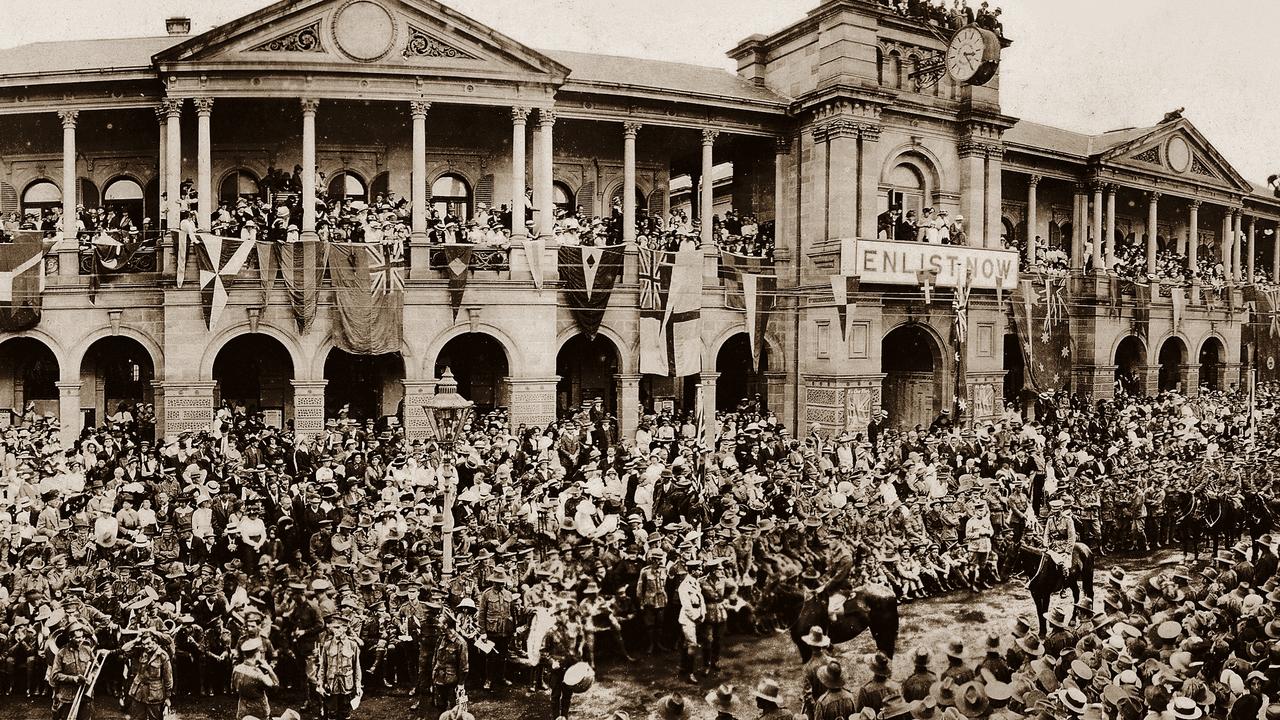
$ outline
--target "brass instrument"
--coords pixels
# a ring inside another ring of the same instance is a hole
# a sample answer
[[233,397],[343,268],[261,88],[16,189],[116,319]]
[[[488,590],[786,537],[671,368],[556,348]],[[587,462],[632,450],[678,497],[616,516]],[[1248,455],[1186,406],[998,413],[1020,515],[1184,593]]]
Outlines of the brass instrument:
[[85,697],[92,698],[97,680],[102,670],[109,651],[100,649],[95,652],[94,657],[85,675],[85,682],[80,687],[72,702],[67,716],[68,720],[76,720]]

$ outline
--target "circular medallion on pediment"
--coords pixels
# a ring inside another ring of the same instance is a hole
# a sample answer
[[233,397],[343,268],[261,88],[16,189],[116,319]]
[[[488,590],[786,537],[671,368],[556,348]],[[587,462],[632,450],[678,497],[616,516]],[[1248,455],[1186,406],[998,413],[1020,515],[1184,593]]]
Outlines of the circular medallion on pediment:
[[371,0],[353,0],[340,7],[335,14],[332,24],[332,34],[336,44],[343,53],[357,61],[370,62],[382,58],[391,48],[395,41],[396,27],[392,14],[381,5]]
[[1181,173],[1185,172],[1190,168],[1191,160],[1191,151],[1187,143],[1183,138],[1174,136],[1166,145],[1166,159],[1169,167],[1175,171]]

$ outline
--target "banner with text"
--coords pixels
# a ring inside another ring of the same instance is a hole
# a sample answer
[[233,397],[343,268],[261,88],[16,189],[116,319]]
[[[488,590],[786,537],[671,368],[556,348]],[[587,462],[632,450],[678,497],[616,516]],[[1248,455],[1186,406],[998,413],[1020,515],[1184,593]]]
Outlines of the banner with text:
[[842,243],[841,271],[843,275],[859,277],[864,284],[886,284],[919,285],[919,272],[935,271],[937,275],[935,284],[940,287],[954,287],[967,275],[969,287],[980,289],[994,289],[998,287],[1010,291],[1017,287],[1019,267],[1019,257],[1016,250],[976,248],[928,243],[845,239]]

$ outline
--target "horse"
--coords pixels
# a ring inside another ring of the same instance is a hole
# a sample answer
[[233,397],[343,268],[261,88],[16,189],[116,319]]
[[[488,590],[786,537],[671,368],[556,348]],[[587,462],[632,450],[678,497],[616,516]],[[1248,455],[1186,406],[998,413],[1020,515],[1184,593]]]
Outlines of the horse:
[[1092,601],[1094,596],[1093,581],[1094,563],[1092,550],[1082,543],[1075,543],[1070,571],[1065,572],[1044,555],[1046,551],[1023,544],[1020,548],[1019,564],[1022,571],[1029,579],[1028,588],[1035,604],[1039,622],[1041,637],[1045,637],[1047,630],[1046,618],[1053,595],[1062,590],[1070,588],[1074,601],[1078,603],[1082,592]]
[[834,644],[840,644],[854,639],[864,631],[869,629],[879,651],[892,658],[895,653],[900,620],[896,595],[887,587],[871,584],[852,589],[836,619],[832,621],[829,611],[829,598],[832,591],[845,582],[850,568],[847,562],[831,579],[811,595],[805,597],[790,634],[799,651],[802,662],[808,662],[813,650],[801,640],[814,626],[822,628]]

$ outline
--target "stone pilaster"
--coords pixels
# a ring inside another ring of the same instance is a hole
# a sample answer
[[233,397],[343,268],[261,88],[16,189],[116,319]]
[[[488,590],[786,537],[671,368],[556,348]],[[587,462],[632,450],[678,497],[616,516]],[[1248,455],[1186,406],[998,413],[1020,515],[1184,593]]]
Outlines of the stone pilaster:
[[1181,367],[1180,377],[1182,384],[1182,394],[1191,397],[1197,397],[1199,393],[1200,379],[1200,368],[1198,364],[1188,363]]
[[1159,390],[1160,375],[1162,366],[1158,364],[1145,366],[1145,374],[1143,380],[1143,391],[1145,395],[1152,396],[1158,394]]
[[328,380],[314,380],[310,381],[290,380],[294,394],[294,426],[295,438],[316,436],[323,431],[325,418],[325,390]]
[[620,441],[634,441],[640,414],[639,386],[641,378],[640,374],[628,375],[620,374],[614,376],[617,383],[618,414]]
[[1088,397],[1094,401],[1102,399],[1111,399],[1114,395],[1115,372],[1117,365],[1081,365],[1073,369],[1073,390],[1076,394]]
[[717,381],[720,373],[704,371],[698,376],[702,387],[702,400],[703,426],[700,430],[703,440],[708,448],[714,448],[717,434],[716,407]]
[[428,403],[435,394],[436,388],[436,380],[420,381],[402,380],[404,391],[404,421],[406,436],[409,441],[425,439],[431,435],[431,427],[426,408]]
[[186,432],[197,432],[210,429],[213,413],[213,394],[216,383],[211,381],[204,382],[166,382],[163,386],[164,405],[163,410],[165,432],[170,435],[176,435]]
[[765,397],[768,409],[782,419],[789,417],[786,413],[786,400],[789,375],[785,372],[765,372],[766,392]]
[[60,439],[64,447],[69,447],[79,435],[81,430],[80,397],[82,387],[80,382],[56,382],[59,396],[59,409]]
[[523,377],[506,379],[510,394],[509,414],[512,426],[517,427],[521,424],[528,426],[543,426],[555,419],[556,411],[556,397],[558,376],[529,378]]

